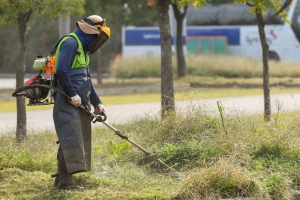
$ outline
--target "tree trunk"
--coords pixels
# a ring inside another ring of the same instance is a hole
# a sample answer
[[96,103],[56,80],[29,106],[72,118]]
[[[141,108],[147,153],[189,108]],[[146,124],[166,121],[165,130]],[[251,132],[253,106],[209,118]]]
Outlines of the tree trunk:
[[270,97],[269,78],[269,68],[268,64],[269,46],[267,42],[264,28],[265,26],[263,19],[263,17],[261,13],[256,13],[257,20],[258,22],[258,26],[261,43],[262,48],[263,66],[263,80],[264,100],[264,117],[265,121],[270,121],[271,117],[271,104]]
[[97,56],[97,83],[98,85],[102,85],[102,66],[101,68],[102,64],[102,60],[101,51],[101,47],[96,54]]
[[176,29],[176,49],[177,67],[177,74],[179,78],[187,75],[186,64],[183,49],[182,37],[183,25],[183,21],[186,14],[187,8],[187,6],[184,7],[184,11],[182,14],[178,9],[177,4],[172,4],[173,9],[177,24]]
[[[31,14],[32,14],[32,10],[30,10],[30,11],[18,13],[18,20],[17,18],[18,24],[18,63],[16,75],[16,88],[22,87],[24,86],[24,82],[26,65],[26,24],[30,18]],[[16,134],[16,138],[18,142],[21,142],[26,139],[27,132],[26,127],[26,112],[25,97],[21,96],[20,96],[18,97],[17,98],[17,123]]]
[[157,0],[157,8],[160,31],[161,51],[161,104],[162,108],[161,113],[162,118],[165,116],[166,112],[170,112],[175,111],[174,93],[173,84],[172,60],[172,53],[171,32],[170,21],[168,13],[169,7],[169,0]]

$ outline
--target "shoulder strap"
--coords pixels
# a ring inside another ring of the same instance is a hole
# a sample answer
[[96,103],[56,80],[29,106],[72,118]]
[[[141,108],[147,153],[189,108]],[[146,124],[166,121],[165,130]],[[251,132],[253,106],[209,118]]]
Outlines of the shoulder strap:
[[[63,39],[66,37],[71,37],[75,39],[77,43],[77,47],[78,46],[78,42],[76,38],[72,35],[66,35],[64,36],[59,40],[50,54],[50,55],[54,55],[56,51],[59,44],[62,40]],[[78,55],[78,50],[77,53]]]

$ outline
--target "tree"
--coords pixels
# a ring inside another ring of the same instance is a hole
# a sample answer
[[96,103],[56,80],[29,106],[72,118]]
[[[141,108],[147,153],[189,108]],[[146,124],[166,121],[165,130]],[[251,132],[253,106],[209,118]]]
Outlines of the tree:
[[[186,15],[188,6],[186,4],[185,6],[174,4],[176,3],[172,3],[172,6],[174,13],[175,18],[177,23],[176,24],[176,49],[177,67],[177,76],[179,77],[183,77],[187,75],[187,72],[185,59],[183,49],[182,37],[183,33],[182,34],[183,28],[183,22],[185,15]],[[181,11],[182,9],[182,13]]]
[[185,60],[184,56],[182,38],[183,22],[185,15],[186,15],[189,4],[193,3],[193,5],[201,8],[203,5],[207,4],[207,0],[171,0],[172,5],[175,17],[177,23],[176,32],[176,55],[178,68],[177,69],[177,73],[178,77],[183,77],[187,75],[186,63]]
[[[264,117],[265,121],[270,121],[271,119],[271,103],[270,99],[269,76],[269,67],[268,63],[269,53],[269,46],[267,42],[265,31],[264,29],[266,24],[270,23],[273,20],[279,15],[283,15],[283,20],[287,20],[286,17],[286,13],[284,10],[291,4],[292,0],[286,0],[282,5],[281,1],[261,0],[236,0],[236,3],[242,3],[251,6],[250,14],[255,14],[257,20],[259,33],[261,44],[262,49],[263,69],[263,79],[264,101]],[[263,15],[267,14],[267,9],[274,9],[276,12],[266,20],[263,19]]]
[[[0,23],[4,23],[8,24],[10,23],[17,22],[18,26],[18,59],[16,71],[16,88],[24,86],[24,81],[26,65],[26,40],[27,22],[29,21],[32,14],[34,12],[40,13],[43,17],[44,22],[53,17],[58,17],[60,13],[67,13],[72,10],[76,7],[76,12],[82,12],[82,7],[84,0],[65,1],[47,0],[30,0],[32,1],[24,0],[0,0],[0,10],[2,10],[0,21]],[[26,138],[27,134],[26,121],[26,111],[25,98],[20,96],[21,97],[17,97],[17,119],[16,138],[18,142],[22,142]]]
[[161,105],[162,107],[161,114],[163,118],[167,112],[175,111],[174,92],[173,83],[172,60],[172,51],[171,34],[170,21],[168,13],[170,1],[168,0],[157,0],[157,11],[160,30],[161,52]]
[[138,0],[126,0],[125,6],[126,5],[127,5],[126,9],[126,13],[125,17],[128,18],[124,21],[126,26],[127,25],[131,25],[141,27],[151,26],[155,26],[158,25],[157,10],[154,6],[155,4],[155,0],[142,1]]
[[[171,32],[169,15],[168,15],[170,0],[157,0],[156,5],[157,3],[157,11],[160,30],[161,52],[161,93],[162,117],[165,117],[166,112],[175,111],[174,92],[173,83],[172,60],[172,53],[171,46],[172,48],[171,37]],[[206,0],[172,0],[172,3],[176,3],[178,5],[188,6],[192,2],[195,6],[202,7],[203,4],[206,4]],[[153,2],[154,0],[149,1]]]

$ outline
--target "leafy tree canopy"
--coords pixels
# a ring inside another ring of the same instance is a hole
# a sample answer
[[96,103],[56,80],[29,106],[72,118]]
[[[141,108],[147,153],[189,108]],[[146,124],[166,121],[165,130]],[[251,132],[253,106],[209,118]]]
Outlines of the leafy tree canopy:
[[207,0],[171,0],[171,3],[177,4],[179,6],[188,6],[191,2],[194,6],[199,7],[201,8],[203,5],[207,4]]
[[153,1],[149,1],[131,0],[126,0],[124,5],[125,5],[124,9],[126,10],[125,14],[127,19],[123,22],[127,25],[131,24],[134,25],[139,26],[143,26],[144,23],[146,27],[147,26],[153,26],[158,24],[157,11],[154,5],[154,3],[150,3]]
[[57,17],[61,14],[69,13],[71,12],[75,14],[79,14],[84,12],[83,8],[84,0],[74,0],[68,1],[62,0],[56,1],[58,0],[0,0],[0,8],[1,12],[0,23],[7,24],[11,23],[16,21],[18,13],[32,11],[36,12],[42,15],[42,21],[45,22],[50,18]]

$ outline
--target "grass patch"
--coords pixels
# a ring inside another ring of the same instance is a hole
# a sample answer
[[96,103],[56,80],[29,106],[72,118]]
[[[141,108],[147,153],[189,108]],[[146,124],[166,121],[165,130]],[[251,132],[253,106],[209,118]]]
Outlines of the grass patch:
[[[144,156],[141,151],[129,143],[116,136],[110,129],[102,128],[93,130],[93,147],[95,171],[75,175],[75,181],[79,188],[74,191],[59,191],[53,189],[53,181],[49,176],[56,171],[56,153],[57,149],[55,133],[29,134],[27,140],[20,144],[15,142],[15,136],[4,136],[0,138],[2,146],[0,150],[0,196],[5,199],[40,199],[44,197],[48,199],[206,199],[249,197],[268,199],[290,199],[293,193],[292,189],[300,189],[300,177],[298,172],[300,167],[299,144],[300,140],[299,123],[300,112],[278,113],[272,118],[271,122],[265,123],[262,116],[241,116],[233,117],[224,114],[224,122],[219,117],[215,118],[202,113],[200,109],[194,108],[179,114],[171,113],[162,121],[160,117],[140,120],[126,124],[115,126],[137,143],[150,151],[155,153],[166,163],[176,169],[179,173],[179,177],[174,177],[160,169],[159,164],[155,162],[146,166],[139,167],[135,165],[140,157]],[[222,122],[226,126],[227,134],[223,130]]]

